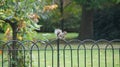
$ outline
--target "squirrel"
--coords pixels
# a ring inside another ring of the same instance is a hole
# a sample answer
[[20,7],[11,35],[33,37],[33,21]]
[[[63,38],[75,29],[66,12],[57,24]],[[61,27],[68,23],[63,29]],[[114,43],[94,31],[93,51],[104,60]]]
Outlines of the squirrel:
[[61,39],[65,39],[65,35],[68,33],[65,31],[61,32],[63,31],[60,29],[55,29],[55,31],[54,32],[57,37],[57,38]]

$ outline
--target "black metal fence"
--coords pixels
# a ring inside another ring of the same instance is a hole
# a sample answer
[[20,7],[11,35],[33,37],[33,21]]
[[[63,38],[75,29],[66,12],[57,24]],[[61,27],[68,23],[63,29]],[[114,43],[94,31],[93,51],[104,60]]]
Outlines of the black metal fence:
[[[47,41],[35,41],[37,42],[30,41],[10,41],[6,42],[0,41],[0,67],[13,67],[12,64],[16,64],[13,66],[18,67],[120,67],[120,40],[118,39],[112,40],[110,41],[102,39],[97,41],[91,40],[89,39],[81,41],[79,40],[71,40],[67,41],[65,40],[61,40],[57,39],[59,40]],[[16,44],[13,46],[12,47],[13,42]],[[11,56],[14,55],[16,56]]]

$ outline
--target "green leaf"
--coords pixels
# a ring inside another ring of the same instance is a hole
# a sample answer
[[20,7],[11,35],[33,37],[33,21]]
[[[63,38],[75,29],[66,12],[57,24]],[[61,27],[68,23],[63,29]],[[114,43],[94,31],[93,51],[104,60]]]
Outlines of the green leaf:
[[119,4],[120,2],[120,0],[116,0],[118,1],[115,3]]

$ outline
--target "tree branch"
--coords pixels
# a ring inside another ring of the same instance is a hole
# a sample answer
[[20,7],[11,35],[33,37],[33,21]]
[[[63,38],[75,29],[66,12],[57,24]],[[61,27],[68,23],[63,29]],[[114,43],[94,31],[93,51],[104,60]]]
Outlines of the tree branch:
[[11,26],[12,22],[8,19],[4,19],[0,17],[0,21],[1,20],[5,22],[10,24]]
[[64,8],[67,8],[72,2],[71,0],[69,3],[64,6]]

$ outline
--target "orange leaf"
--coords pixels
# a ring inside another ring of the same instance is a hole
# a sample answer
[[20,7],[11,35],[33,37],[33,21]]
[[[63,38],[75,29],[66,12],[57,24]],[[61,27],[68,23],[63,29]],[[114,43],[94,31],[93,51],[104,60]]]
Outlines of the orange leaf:
[[0,50],[0,54],[2,54],[2,50]]
[[56,4],[52,4],[54,5],[49,5],[44,7],[43,10],[43,12],[53,10],[57,8],[59,6]]
[[30,19],[31,19],[36,22],[38,22],[38,18],[41,18],[36,14],[34,13],[29,15]]

